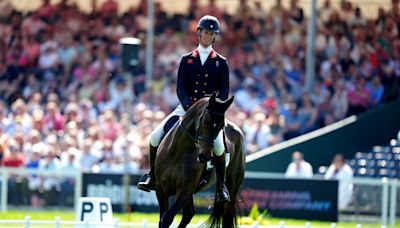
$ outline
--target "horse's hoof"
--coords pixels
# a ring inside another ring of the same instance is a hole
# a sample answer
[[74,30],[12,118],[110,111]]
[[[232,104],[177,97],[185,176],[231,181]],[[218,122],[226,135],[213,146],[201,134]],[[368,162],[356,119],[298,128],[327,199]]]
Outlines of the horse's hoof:
[[220,191],[222,192],[218,192],[216,201],[218,202],[216,203],[225,203],[230,202],[230,198],[229,193],[228,193],[225,191]]
[[198,185],[199,189],[204,188],[202,187],[206,186],[207,183],[209,183],[205,180],[203,178],[199,183]]

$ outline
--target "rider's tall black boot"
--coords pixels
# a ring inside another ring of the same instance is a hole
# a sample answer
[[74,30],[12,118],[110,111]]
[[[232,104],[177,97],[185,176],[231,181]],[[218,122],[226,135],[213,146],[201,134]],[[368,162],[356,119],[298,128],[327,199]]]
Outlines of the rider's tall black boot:
[[215,166],[216,172],[217,181],[216,182],[216,201],[219,202],[225,203],[230,201],[230,198],[229,193],[225,185],[225,156],[223,155],[218,157],[216,156],[213,157],[213,162]]
[[141,181],[137,184],[138,189],[148,192],[150,192],[151,190],[155,190],[155,186],[154,167],[155,161],[157,154],[158,147],[154,147],[150,145],[149,157],[150,163],[150,170],[149,174],[146,174],[140,178]]

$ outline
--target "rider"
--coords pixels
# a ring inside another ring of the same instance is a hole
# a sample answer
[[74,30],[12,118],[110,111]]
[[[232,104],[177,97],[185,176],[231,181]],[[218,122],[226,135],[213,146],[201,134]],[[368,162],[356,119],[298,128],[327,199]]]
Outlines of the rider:
[[[193,51],[182,56],[178,72],[177,85],[177,94],[181,104],[167,117],[163,120],[157,128],[152,131],[150,138],[150,173],[143,176],[141,180],[145,180],[138,183],[138,188],[145,191],[154,190],[155,186],[154,179],[154,166],[157,150],[164,132],[164,127],[169,120],[183,116],[190,106],[202,98],[211,96],[214,91],[218,91],[218,98],[221,100],[227,100],[229,92],[229,70],[226,58],[214,51],[212,47],[218,33],[220,25],[218,20],[215,16],[206,15],[199,20],[197,28],[197,33],[199,41],[198,47]],[[224,202],[230,201],[230,197],[225,185],[225,166],[224,147],[222,129],[214,142],[214,149],[213,164],[215,165],[217,177],[217,201]]]

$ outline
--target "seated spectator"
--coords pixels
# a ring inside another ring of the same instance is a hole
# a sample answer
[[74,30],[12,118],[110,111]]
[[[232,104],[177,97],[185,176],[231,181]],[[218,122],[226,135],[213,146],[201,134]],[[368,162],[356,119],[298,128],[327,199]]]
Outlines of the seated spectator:
[[58,50],[57,43],[54,41],[48,41],[42,45],[40,49],[41,49],[41,53],[40,53],[38,61],[39,67],[42,71],[42,77],[48,80],[49,79],[53,79],[58,69],[59,59],[59,55],[57,51]]
[[247,150],[250,154],[262,149],[266,148],[268,145],[268,138],[270,133],[270,129],[268,125],[266,123],[266,118],[265,114],[261,112],[256,112],[258,113],[254,114],[253,123],[252,123],[245,129],[246,133],[245,132],[247,145]]
[[18,99],[11,105],[12,112],[10,125],[8,125],[6,129],[8,134],[13,135],[17,132],[22,131],[23,133],[27,133],[30,131],[32,122],[31,117],[27,111],[26,102],[22,99]]
[[[75,179],[72,177],[64,177],[61,181],[60,187],[59,204],[62,206],[72,206],[73,204],[73,196],[75,183]],[[62,165],[61,170],[64,171],[78,171],[79,169],[79,164],[76,160],[76,154],[79,154],[79,150],[75,148],[71,147],[65,152],[68,154],[67,161]]]
[[300,135],[302,121],[298,113],[298,109],[296,104],[295,103],[291,103],[289,108],[289,112],[285,120],[284,139],[287,140],[296,137]]
[[53,19],[54,14],[55,10],[55,6],[53,5],[51,5],[50,0],[43,0],[43,4],[40,7],[37,12],[38,12],[39,17],[40,17],[45,20],[52,19]]
[[367,21],[363,16],[360,7],[356,7],[354,13],[354,15],[347,21],[349,25],[353,28],[360,26],[365,26],[367,25]]
[[356,115],[362,112],[366,111],[370,104],[370,94],[365,85],[365,79],[364,79],[360,77],[355,84],[353,88],[350,88],[349,92],[348,93],[349,107],[347,116],[354,115]]
[[344,118],[345,117],[348,110],[348,97],[344,82],[342,81],[338,81],[335,86],[335,92],[331,100],[331,105],[333,112],[333,116],[336,120],[340,120]]
[[[39,191],[41,187],[41,177],[40,177],[36,175],[28,175],[27,179],[28,181],[28,188],[30,192],[30,205],[35,208],[39,207],[40,205]],[[38,169],[41,158],[41,151],[44,149],[39,146],[40,145],[37,145],[33,146],[30,159],[26,165],[26,168],[33,169]]]
[[307,162],[304,159],[303,154],[299,151],[295,151],[292,155],[292,161],[287,168],[285,175],[285,177],[294,178],[312,178],[313,174],[313,170],[311,165]]
[[8,19],[11,15],[14,9],[13,4],[9,1],[11,0],[0,0],[0,12],[3,12],[0,15],[0,22],[2,22],[4,20]]
[[303,94],[301,98],[301,106],[299,109],[298,113],[300,120],[301,118],[302,123],[300,131],[301,135],[302,134],[309,132],[316,129],[316,123],[318,115],[318,111],[314,105],[313,104],[308,94]]
[[116,16],[118,12],[118,3],[114,0],[106,0],[102,5],[100,11],[101,16],[104,18],[109,18],[113,16]]
[[235,101],[244,111],[248,113],[253,110],[256,106],[261,104],[261,102],[257,95],[258,88],[257,87],[253,81],[249,81],[245,83],[245,88],[237,91],[235,97]]
[[96,164],[98,159],[91,153],[92,140],[88,138],[88,139],[85,140],[84,143],[83,147],[81,151],[82,153],[79,159],[79,163],[82,171],[85,172],[90,172],[92,171],[92,167]]
[[[22,176],[14,174],[10,174],[8,178],[8,203],[17,205],[26,204],[28,203],[27,196],[28,198],[27,189],[27,184],[26,179]],[[11,140],[7,143],[9,144],[8,149],[6,146],[4,157],[2,161],[2,166],[12,168],[16,168],[24,166],[25,162],[22,152],[18,144],[15,140]]]
[[270,129],[270,134],[268,140],[268,144],[271,146],[279,143],[283,141],[283,137],[284,123],[285,125],[283,116],[278,113],[278,111],[274,111],[269,113],[266,123],[267,123]]
[[99,163],[98,166],[96,165],[93,170],[96,172],[103,173],[115,173],[117,168],[115,163],[116,159],[113,155],[108,153],[109,154],[106,154],[102,160],[103,161]]
[[49,102],[46,106],[46,114],[44,117],[44,123],[47,130],[52,131],[59,131],[63,129],[64,127],[64,117],[59,110],[58,106],[56,102]]
[[367,84],[367,88],[370,94],[371,104],[371,106],[375,107],[380,104],[381,101],[383,97],[384,91],[384,86],[382,85],[380,77],[376,76],[372,79],[372,81],[368,83]]
[[300,26],[302,23],[304,19],[304,13],[302,8],[298,6],[298,0],[291,0],[290,3],[290,9],[288,13],[290,18],[295,26]]
[[[4,135],[2,134],[7,132],[7,127],[11,125],[11,122],[10,118],[7,117],[7,113],[6,108],[4,104],[0,99],[0,132],[1,132],[0,136],[4,136]],[[0,138],[1,141],[1,137]]]
[[282,4],[282,1],[280,0],[276,0],[276,4],[272,6],[269,13],[274,20],[274,22],[273,24],[274,28],[278,28],[281,27],[282,21],[284,16],[286,12],[286,10]]
[[318,22],[321,22],[321,24],[324,24],[328,22],[332,13],[333,11],[334,13],[334,9],[335,8],[331,7],[331,1],[329,0],[325,0],[323,4],[323,7],[318,10]]
[[[44,191],[45,201],[46,205],[55,205],[57,204],[58,196],[60,188],[60,182],[59,178],[55,177],[45,177],[47,178],[43,178],[43,182],[42,183]],[[60,169],[61,167],[60,161],[56,156],[55,148],[51,146],[49,146],[46,150],[44,158],[40,160],[39,165],[39,169],[41,170],[56,171]]]
[[332,163],[328,169],[325,175],[325,179],[332,179],[339,180],[338,199],[338,206],[339,210],[343,210],[349,205],[352,199],[353,191],[353,185],[352,180],[353,176],[353,172],[350,166],[345,163],[345,159],[343,154],[337,154],[334,158]]

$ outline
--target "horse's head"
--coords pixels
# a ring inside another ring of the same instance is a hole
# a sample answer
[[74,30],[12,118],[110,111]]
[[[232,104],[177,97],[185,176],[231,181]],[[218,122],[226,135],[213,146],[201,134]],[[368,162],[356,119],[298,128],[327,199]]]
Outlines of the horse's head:
[[216,92],[214,92],[210,98],[207,105],[199,118],[196,123],[196,140],[195,142],[199,152],[198,157],[199,162],[208,162],[211,158],[214,145],[214,141],[220,131],[224,126],[225,122],[224,115],[226,111],[233,102],[233,96],[230,98],[224,101],[219,100],[216,96]]

